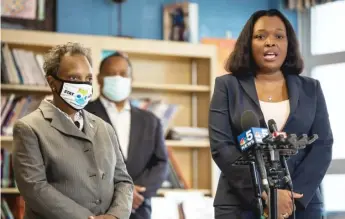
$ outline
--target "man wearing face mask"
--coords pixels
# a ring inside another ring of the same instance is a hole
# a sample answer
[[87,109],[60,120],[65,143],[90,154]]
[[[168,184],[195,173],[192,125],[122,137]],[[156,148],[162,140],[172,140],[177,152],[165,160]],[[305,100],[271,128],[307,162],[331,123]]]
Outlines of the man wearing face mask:
[[13,131],[14,146],[13,157],[14,173],[19,190],[25,201],[25,218],[32,219],[128,219],[132,210],[133,188],[133,182],[127,171],[119,146],[118,140],[114,129],[101,119],[83,109],[92,96],[92,78],[91,55],[87,49],[76,43],[67,43],[69,44],[54,47],[45,57],[44,68],[47,80],[52,90],[53,100],[43,100],[38,109],[16,122]]
[[155,115],[150,112],[139,109],[131,105],[128,99],[131,92],[132,76],[132,66],[127,56],[119,52],[115,52],[103,60],[100,65],[98,79],[100,85],[101,93],[100,97],[86,106],[86,110],[98,116],[113,126],[117,133],[120,143],[120,147],[124,157],[128,172],[133,179],[135,187],[133,195],[132,213],[129,219],[147,219],[151,218],[151,206],[150,199],[157,191],[167,176],[168,170],[168,166],[167,162],[168,158],[164,138],[160,121]]

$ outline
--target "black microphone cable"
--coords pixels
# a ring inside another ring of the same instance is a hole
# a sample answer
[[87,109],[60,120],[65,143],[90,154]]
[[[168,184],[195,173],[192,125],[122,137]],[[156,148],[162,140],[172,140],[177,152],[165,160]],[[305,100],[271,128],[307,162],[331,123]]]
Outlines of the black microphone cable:
[[287,184],[290,191],[291,192],[292,204],[293,209],[292,214],[293,217],[291,218],[295,219],[295,202],[294,198],[293,185],[292,181],[288,167],[287,162],[285,156],[281,156],[281,159],[283,163],[286,173],[286,176],[284,177],[285,181],[286,185]]

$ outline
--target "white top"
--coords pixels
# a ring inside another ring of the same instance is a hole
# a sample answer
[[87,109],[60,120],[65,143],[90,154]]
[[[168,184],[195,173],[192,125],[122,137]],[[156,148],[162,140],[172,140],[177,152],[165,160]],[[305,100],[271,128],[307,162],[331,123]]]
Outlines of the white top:
[[286,122],[288,118],[290,111],[290,107],[289,100],[287,100],[279,102],[265,102],[260,100],[260,105],[267,125],[268,121],[268,120],[272,119],[276,122],[278,130],[281,131],[285,125]]
[[111,122],[117,133],[120,145],[124,158],[127,159],[128,155],[128,151],[130,135],[130,129],[131,117],[130,110],[131,108],[129,103],[127,100],[126,102],[123,109],[120,111],[117,110],[115,103],[111,102],[106,99],[100,96],[100,100],[106,110]]

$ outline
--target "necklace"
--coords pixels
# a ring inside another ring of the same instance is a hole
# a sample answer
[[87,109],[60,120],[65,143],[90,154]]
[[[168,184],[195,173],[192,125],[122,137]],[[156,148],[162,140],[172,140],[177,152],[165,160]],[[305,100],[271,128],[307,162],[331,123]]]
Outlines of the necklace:
[[271,103],[272,99],[272,96],[269,96],[268,98],[268,102],[269,100]]

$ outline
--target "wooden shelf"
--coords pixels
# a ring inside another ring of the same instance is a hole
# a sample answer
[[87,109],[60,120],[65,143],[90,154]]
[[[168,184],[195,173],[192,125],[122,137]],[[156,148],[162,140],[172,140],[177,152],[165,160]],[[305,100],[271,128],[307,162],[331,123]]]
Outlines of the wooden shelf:
[[191,85],[185,84],[187,85],[179,84],[163,84],[145,83],[133,82],[133,89],[153,90],[169,91],[176,92],[208,92],[210,91],[210,87],[209,86],[201,85]]
[[211,45],[199,44],[195,44],[184,42],[178,42],[158,40],[138,39],[130,39],[110,36],[88,35],[77,34],[59,33],[54,33],[53,36],[51,32],[43,31],[32,31],[8,29],[1,29],[1,37],[2,41],[11,44],[15,44],[42,47],[51,47],[69,42],[78,42],[86,46],[94,48],[102,48],[106,50],[117,50],[124,51],[131,53],[164,56],[170,56],[204,58],[209,58],[216,55],[216,47]]
[[38,85],[32,85],[14,84],[1,84],[1,91],[4,91],[16,93],[36,93],[47,94],[51,94],[51,90],[50,87],[46,86]]
[[201,192],[203,194],[208,196],[211,195],[211,191],[207,189],[160,189],[157,191],[157,195],[163,196],[168,192]]
[[[200,192],[204,194],[205,195],[211,195],[211,191],[206,189],[187,189],[189,190],[183,189],[160,189],[157,191],[157,195],[159,195],[163,196],[168,192]],[[1,188],[1,194],[20,194],[19,190],[16,188]]]
[[[209,86],[201,85],[194,85],[172,84],[163,84],[145,83],[133,82],[133,89],[150,90],[166,91],[179,92],[207,92],[211,91]],[[18,93],[23,93],[21,92],[30,93],[34,93],[51,94],[51,90],[50,87],[44,86],[29,85],[13,84],[1,84],[1,90],[4,91]]]
[[196,141],[188,140],[179,141],[177,140],[166,140],[166,146],[172,147],[176,147],[193,148],[208,148],[209,146],[209,142],[205,140],[194,140]]
[[1,141],[1,148],[5,149],[9,151],[12,151],[13,149],[13,144],[12,146],[13,138],[12,136],[2,136],[0,137]]
[[[166,146],[172,147],[176,147],[193,148],[208,148],[209,146],[209,142],[207,141],[196,141],[198,140],[192,141],[186,141],[169,140],[165,140]],[[1,143],[3,144],[7,143],[6,144],[12,143],[13,139],[13,137],[11,136],[1,136]]]
[[19,190],[16,188],[1,188],[1,194],[20,194]]
[[13,137],[11,136],[1,136],[1,143],[11,143],[13,141]]

